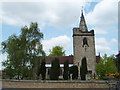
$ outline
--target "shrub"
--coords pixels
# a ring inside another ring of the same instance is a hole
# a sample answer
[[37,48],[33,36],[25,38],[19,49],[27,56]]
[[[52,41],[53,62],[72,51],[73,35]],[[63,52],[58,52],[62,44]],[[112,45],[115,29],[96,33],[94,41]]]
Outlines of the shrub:
[[71,75],[72,73],[72,79],[78,79],[78,67],[77,66],[73,66],[69,68],[71,69],[69,71]]

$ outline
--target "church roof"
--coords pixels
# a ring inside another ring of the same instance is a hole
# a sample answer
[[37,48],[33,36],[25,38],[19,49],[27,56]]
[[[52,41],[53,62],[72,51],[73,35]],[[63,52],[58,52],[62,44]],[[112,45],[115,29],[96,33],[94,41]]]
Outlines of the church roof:
[[60,64],[64,64],[64,63],[67,59],[69,62],[69,64],[73,64],[73,56],[47,56],[45,57],[46,63],[47,64],[51,64],[52,60],[56,59],[55,58],[59,59]]
[[80,23],[79,27],[81,31],[85,32],[89,32],[88,31],[85,19],[83,13],[83,9],[81,15]]
[[[73,57],[75,56],[46,56],[45,58],[46,64],[51,64],[52,60],[56,59],[55,58],[59,59],[60,64],[64,64],[64,63],[67,59],[69,62],[69,64],[73,64]],[[100,56],[96,56],[96,63],[99,63],[100,59]]]

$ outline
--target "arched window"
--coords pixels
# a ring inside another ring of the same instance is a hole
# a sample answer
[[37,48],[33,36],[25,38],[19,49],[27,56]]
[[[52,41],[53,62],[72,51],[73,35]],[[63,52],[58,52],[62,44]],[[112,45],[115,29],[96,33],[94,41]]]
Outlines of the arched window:
[[85,38],[83,39],[83,43],[82,47],[84,47],[88,46],[89,47],[87,40],[87,38]]

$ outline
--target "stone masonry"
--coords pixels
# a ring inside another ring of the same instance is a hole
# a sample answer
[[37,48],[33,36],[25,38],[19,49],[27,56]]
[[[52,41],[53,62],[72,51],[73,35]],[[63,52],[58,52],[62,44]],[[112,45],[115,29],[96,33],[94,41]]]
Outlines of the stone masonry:
[[81,18],[79,28],[73,28],[73,42],[74,60],[73,59],[74,65],[77,65],[78,66],[79,74],[80,76],[80,70],[81,62],[83,58],[86,58],[87,65],[88,71],[92,72],[93,75],[95,72],[95,63],[96,61],[95,48],[94,32],[94,30],[88,31],[86,23],[84,17],[83,13],[82,11]]
[[[23,80],[19,81],[15,80],[5,80],[3,81],[2,82],[2,87],[5,88],[70,88],[68,89],[73,88],[71,89],[76,88],[82,88],[84,90],[83,88],[94,88],[96,90],[97,90],[98,87],[99,89],[99,90],[103,89],[102,90],[105,88],[107,90],[108,90],[109,87],[108,86],[106,82],[107,81],[37,81],[33,80],[35,81],[29,80]],[[94,89],[90,89],[92,90]]]

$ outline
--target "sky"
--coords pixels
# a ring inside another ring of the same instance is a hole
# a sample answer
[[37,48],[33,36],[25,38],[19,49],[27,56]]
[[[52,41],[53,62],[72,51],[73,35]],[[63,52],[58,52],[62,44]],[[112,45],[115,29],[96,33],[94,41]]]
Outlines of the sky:
[[[72,35],[73,33],[72,29],[75,27],[79,27],[81,12],[83,6],[84,11],[83,11],[88,29],[89,31],[94,28],[95,34],[95,42],[96,54],[97,56],[99,52],[100,53],[102,57],[106,52],[108,55],[117,54],[118,52],[118,1],[116,0],[89,0],[29,0],[23,1],[25,0],[1,0],[0,3],[0,43],[3,41],[7,40],[10,35],[14,34],[19,35],[20,33],[21,28],[25,26],[26,24],[29,28],[29,26],[31,22],[37,22],[39,26],[40,30],[44,35],[44,37],[42,41],[44,51],[46,52],[46,55],[49,55],[49,49],[57,45],[64,47],[67,56],[73,54],[73,39]],[[8,55],[4,54],[0,54],[1,55],[0,60],[0,62],[4,61]]]

